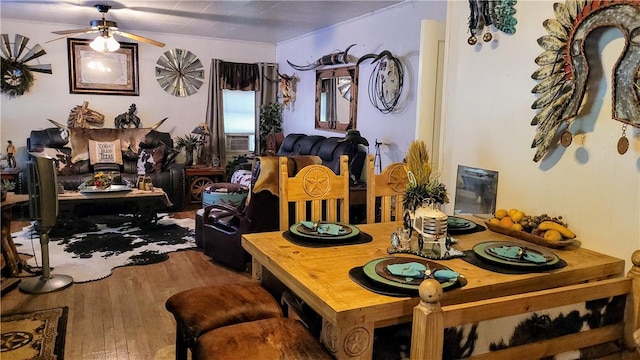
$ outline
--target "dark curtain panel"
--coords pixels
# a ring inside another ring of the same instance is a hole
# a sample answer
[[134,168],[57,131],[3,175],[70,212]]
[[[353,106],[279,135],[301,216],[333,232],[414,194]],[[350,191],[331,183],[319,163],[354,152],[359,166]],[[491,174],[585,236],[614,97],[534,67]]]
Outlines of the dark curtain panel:
[[260,90],[256,92],[255,102],[256,106],[256,111],[255,118],[256,122],[255,127],[255,148],[256,154],[261,154],[264,149],[260,149],[260,141],[259,137],[260,129],[260,110],[262,106],[277,102],[278,88],[278,82],[270,81],[269,79],[279,79],[278,70],[278,64],[270,63],[258,63],[261,75],[259,78],[260,84],[261,82]]
[[260,91],[260,73],[258,64],[237,63],[220,61],[219,71],[220,81],[220,87],[223,89],[250,91]]
[[210,142],[206,144],[208,152],[214,158],[218,158],[220,166],[224,167],[226,164],[226,149],[224,132],[223,107],[220,69],[220,65],[221,61],[217,59],[212,59],[210,72],[209,93],[207,107],[207,123],[211,131]]

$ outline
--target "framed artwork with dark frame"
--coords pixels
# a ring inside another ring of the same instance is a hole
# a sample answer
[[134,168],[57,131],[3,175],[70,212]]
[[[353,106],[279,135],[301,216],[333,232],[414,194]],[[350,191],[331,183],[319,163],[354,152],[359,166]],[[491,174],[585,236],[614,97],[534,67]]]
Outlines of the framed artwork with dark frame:
[[138,44],[120,42],[120,48],[113,52],[104,53],[93,50],[89,45],[92,40],[67,38],[69,65],[69,79],[70,93],[81,94],[122,95],[139,96],[138,50]]

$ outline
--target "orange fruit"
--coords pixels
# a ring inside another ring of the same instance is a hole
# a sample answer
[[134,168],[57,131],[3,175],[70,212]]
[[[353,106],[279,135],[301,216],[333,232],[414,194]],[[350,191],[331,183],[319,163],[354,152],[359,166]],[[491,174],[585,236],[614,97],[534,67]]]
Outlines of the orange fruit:
[[516,223],[517,223],[521,222],[525,215],[524,212],[518,210],[512,214],[509,215],[512,220]]
[[494,217],[495,218],[492,218],[488,221],[492,224],[499,225],[501,225],[501,224],[500,220]]
[[518,223],[515,223],[510,227],[512,230],[521,231],[523,230],[523,226],[522,225]]
[[507,210],[505,209],[499,209],[497,210],[496,210],[495,214],[494,214],[497,219],[501,219],[507,216]]
[[508,228],[511,228],[512,225],[514,225],[514,223],[511,219],[510,217],[505,217],[501,219],[500,218],[501,225]]
[[510,217],[515,214],[515,213],[519,211],[518,209],[514,208],[510,209],[508,212],[508,216],[510,216]]

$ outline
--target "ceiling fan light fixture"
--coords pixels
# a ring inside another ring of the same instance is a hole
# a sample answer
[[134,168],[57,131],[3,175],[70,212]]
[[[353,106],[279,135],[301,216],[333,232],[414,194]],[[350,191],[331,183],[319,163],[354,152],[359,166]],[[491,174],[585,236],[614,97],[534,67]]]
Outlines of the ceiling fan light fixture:
[[90,46],[93,50],[104,53],[117,51],[120,47],[119,42],[110,34],[101,34],[94,39],[90,44]]

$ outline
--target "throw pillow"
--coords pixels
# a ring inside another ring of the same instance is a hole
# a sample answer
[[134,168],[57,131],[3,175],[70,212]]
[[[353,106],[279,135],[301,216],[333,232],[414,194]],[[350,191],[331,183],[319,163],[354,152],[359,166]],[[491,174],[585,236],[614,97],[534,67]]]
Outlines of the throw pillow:
[[140,149],[138,157],[138,174],[144,175],[162,172],[163,169],[164,159],[166,152],[166,145],[161,143],[158,147],[151,149]]
[[66,165],[71,165],[70,157],[71,149],[68,148],[62,149],[43,147],[35,148],[36,152],[54,159],[57,175],[61,175],[63,170],[68,166]]
[[82,160],[90,160],[89,148],[88,144],[89,140],[102,141],[111,141],[119,139],[121,144],[121,148],[126,150],[130,148],[136,153],[138,152],[139,144],[144,143],[146,134],[151,130],[147,128],[105,129],[71,127],[69,130],[69,145],[72,150],[72,155],[71,159],[73,163]]
[[252,174],[251,170],[236,170],[233,174],[230,182],[236,184],[240,184],[248,187],[247,188],[251,187],[251,182]]
[[91,165],[102,163],[112,163],[121,165],[123,164],[121,147],[120,144],[120,140],[106,141],[101,141],[89,140],[89,156]]

